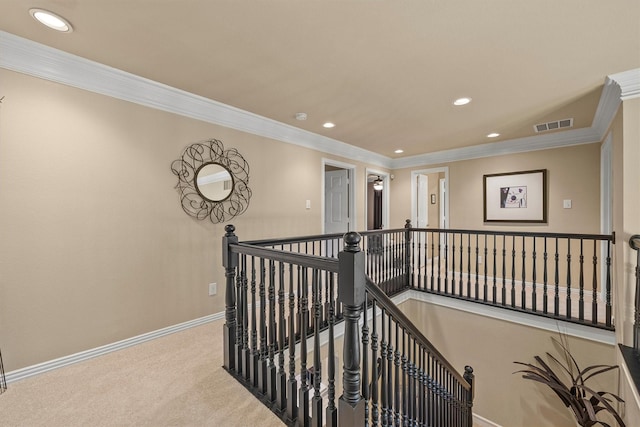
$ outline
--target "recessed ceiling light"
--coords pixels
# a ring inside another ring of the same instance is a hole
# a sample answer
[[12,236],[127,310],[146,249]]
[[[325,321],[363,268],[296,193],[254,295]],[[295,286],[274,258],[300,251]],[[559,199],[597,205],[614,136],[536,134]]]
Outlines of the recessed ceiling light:
[[500,134],[498,133],[492,132],[494,133],[490,133],[486,136],[489,138],[494,138],[500,136]]
[[465,105],[471,102],[471,98],[465,97],[457,99],[453,102],[454,105],[459,106]]
[[327,122],[323,124],[323,127],[326,128],[331,128],[335,127],[335,124],[331,122]]
[[400,149],[398,149],[394,151],[396,154],[400,154],[404,152],[404,150]]
[[73,31],[71,24],[65,19],[60,16],[46,10],[34,8],[29,10],[32,17],[44,25],[57,31],[69,33]]

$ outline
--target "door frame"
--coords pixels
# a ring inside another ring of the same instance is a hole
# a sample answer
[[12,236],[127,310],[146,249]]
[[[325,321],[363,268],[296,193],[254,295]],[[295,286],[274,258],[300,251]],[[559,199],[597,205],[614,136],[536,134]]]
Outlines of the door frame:
[[364,202],[365,210],[365,219],[367,218],[368,212],[368,175],[377,175],[383,180],[382,207],[382,229],[389,229],[389,222],[390,218],[389,213],[390,187],[390,174],[377,169],[367,168],[365,170],[365,188],[364,192],[365,198]]
[[347,170],[348,172],[348,181],[349,189],[348,196],[349,218],[349,231],[357,231],[357,217],[355,207],[355,189],[357,188],[356,181],[356,167],[355,165],[327,158],[322,158],[321,163],[321,224],[322,234],[325,234],[326,230],[325,217],[325,172],[326,166],[331,166]]
[[417,207],[416,192],[417,191],[416,178],[419,175],[424,175],[444,172],[445,190],[447,197],[445,198],[444,209],[446,221],[446,228],[449,228],[450,224],[449,203],[450,203],[451,195],[449,187],[449,166],[444,167],[428,168],[424,169],[414,170],[411,171],[411,219],[412,225],[416,223],[416,211]]

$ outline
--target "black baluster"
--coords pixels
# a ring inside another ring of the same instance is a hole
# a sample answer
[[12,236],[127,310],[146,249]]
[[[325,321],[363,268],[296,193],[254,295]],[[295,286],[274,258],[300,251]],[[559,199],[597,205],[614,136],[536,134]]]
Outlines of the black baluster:
[[330,277],[329,298],[330,302],[329,311],[329,325],[328,332],[329,336],[328,349],[328,404],[326,412],[326,427],[337,427],[338,422],[337,413],[337,409],[335,405],[335,361],[336,357],[335,352],[334,335],[335,313],[334,284],[333,275],[331,273]]
[[409,405],[408,396],[409,398],[409,373],[407,351],[406,332],[403,328],[401,331],[402,335],[402,350],[401,357],[402,383],[401,387],[402,393],[402,415],[401,422],[403,426],[406,426],[408,421]]
[[247,262],[246,263],[247,256],[243,254],[241,263],[243,272],[242,275],[242,307],[243,313],[242,317],[243,321],[242,330],[242,349],[241,353],[242,367],[242,373],[246,381],[249,380],[250,376],[251,353],[249,347],[249,330],[248,295]]
[[506,305],[506,288],[507,290],[506,278],[507,274],[506,273],[506,236],[507,235],[503,234],[502,263],[502,291],[501,295],[502,299],[502,306]]
[[452,238],[452,260],[451,264],[452,268],[451,287],[452,295],[456,296],[456,288],[455,269],[456,265],[455,256],[456,249],[455,240],[455,233],[453,233]]
[[559,242],[558,238],[556,236],[555,243],[555,253],[554,258],[555,266],[554,281],[555,285],[554,290],[555,295],[554,296],[554,315],[559,317],[559,257],[559,252],[558,248]]
[[459,270],[459,296],[462,297],[463,295],[463,290],[464,286],[463,279],[463,261],[464,255],[463,234],[461,231],[460,236],[460,245],[459,249],[460,253]]
[[543,255],[544,262],[543,285],[543,313],[546,314],[548,313],[548,262],[547,241],[547,237],[544,237],[544,257]]
[[431,235],[431,273],[430,288],[433,292],[434,288],[434,285],[435,271],[434,271],[436,259],[435,261],[435,248],[434,237],[434,233],[432,230]]
[[402,393],[400,386],[401,357],[400,347],[399,332],[399,326],[397,322],[395,322],[395,342],[394,365],[394,391],[393,395],[394,399],[394,425],[399,426],[401,423],[401,410],[400,397]]
[[612,324],[612,308],[611,301],[612,297],[611,292],[612,292],[611,283],[611,244],[615,242],[615,233],[613,236],[613,241],[608,241],[607,244],[606,270],[606,297],[605,306],[606,326],[611,328]]
[[511,289],[511,306],[514,307],[516,306],[516,302],[515,281],[515,268],[516,260],[515,262],[516,249],[515,240],[515,236],[516,235],[512,236],[512,269],[511,274],[512,278]]
[[532,256],[533,260],[532,271],[532,311],[535,312],[537,311],[537,305],[536,284],[536,278],[537,280],[536,271],[536,259],[537,255],[536,250],[536,238],[534,235],[533,240],[533,247]]
[[479,299],[479,248],[478,244],[479,236],[476,232],[475,237],[476,237],[475,254],[475,294],[474,299],[477,300]]
[[487,256],[488,252],[487,245],[487,236],[485,233],[484,238],[484,257],[483,261],[484,267],[484,287],[483,302],[487,302],[488,291],[487,276],[487,269],[488,261]]
[[441,238],[440,231],[438,231],[438,243],[437,247],[438,249],[438,253],[437,260],[438,258],[437,275],[437,292],[441,294],[441,259],[442,261],[441,252]]
[[449,293],[448,269],[448,240],[448,236],[447,232],[444,232],[445,244],[444,252],[445,262],[445,274],[444,283],[445,287],[444,291],[446,295]]
[[256,278],[255,257],[251,257],[251,262],[251,328],[251,344],[252,354],[250,370],[250,384],[256,389],[258,385],[258,362],[260,355],[258,344],[257,316],[256,293]]
[[365,402],[364,415],[364,425],[368,427],[369,419],[369,366],[368,349],[369,341],[368,310],[368,293],[365,292],[365,296],[363,310],[362,344],[362,366],[361,393]]
[[322,398],[320,394],[320,387],[322,376],[320,334],[321,313],[320,276],[320,271],[314,268],[312,280],[313,280],[312,286],[314,331],[314,347],[313,352],[314,356],[313,377],[313,382],[314,394],[312,400],[312,425],[315,427],[323,427],[323,405]]
[[308,426],[310,417],[309,406],[309,373],[307,367],[307,352],[308,322],[308,288],[309,284],[308,279],[308,269],[302,268],[301,293],[301,298],[300,303],[301,307],[300,318],[301,319],[300,326],[300,371],[301,385],[298,391],[298,426]]
[[598,257],[597,256],[597,242],[595,239],[593,242],[593,256],[592,261],[593,265],[592,280],[592,319],[591,317],[592,324],[597,324],[598,297],[597,292],[598,283],[597,278]]
[[472,298],[471,293],[471,234],[468,235],[467,256],[467,293],[466,298],[471,299]]
[[465,372],[463,376],[465,380],[469,383],[470,388],[468,392],[467,398],[465,399],[467,416],[466,420],[466,426],[471,427],[473,426],[473,418],[472,409],[474,397],[474,388],[475,377],[473,373],[473,369],[469,366],[465,366]]
[[521,307],[523,310],[526,309],[526,245],[525,238],[523,235],[522,240],[523,249],[522,247],[522,272],[521,293]]
[[266,301],[266,292],[265,288],[266,284],[266,277],[265,260],[261,258],[260,261],[260,280],[259,287],[260,309],[260,317],[259,321],[260,325],[260,356],[258,366],[258,381],[259,379],[258,390],[264,394],[267,390],[267,356],[268,352],[267,345],[267,329],[266,310],[267,306]]
[[381,405],[382,409],[381,418],[381,425],[384,427],[389,427],[389,415],[388,411],[389,407],[388,386],[389,382],[388,371],[388,344],[390,341],[390,337],[385,328],[386,311],[382,308],[381,317],[381,388]]
[[371,389],[370,393],[372,405],[372,426],[377,426],[379,422],[378,393],[378,381],[379,369],[381,368],[380,361],[378,358],[378,343],[377,320],[376,300],[373,299],[372,304],[373,320],[371,340],[371,349],[372,355],[371,359],[372,363],[372,374]]
[[578,301],[579,307],[579,320],[584,322],[584,264],[583,243],[583,239],[580,239],[580,244],[579,267],[579,303]]
[[497,253],[496,238],[496,234],[494,234],[493,237],[493,304],[497,304]]
[[[298,415],[297,396],[297,383],[295,369],[295,357],[296,335],[295,329],[296,319],[295,305],[296,301],[294,290],[294,278],[299,276],[294,274],[294,268],[290,265],[289,274],[289,335],[288,339],[289,359],[289,378],[287,384],[287,418],[290,423],[296,420]],[[333,345],[330,341],[329,346]],[[333,332],[330,328],[330,334]]]
[[285,358],[284,354],[286,325],[285,318],[285,264],[279,261],[279,279],[278,302],[279,321],[278,322],[278,358],[277,387],[277,407],[280,412],[286,409],[287,399],[286,393],[287,391],[287,379],[285,369]]
[[239,257],[238,266],[238,273],[236,276],[236,282],[235,287],[237,307],[236,314],[236,341],[234,349],[234,356],[236,363],[236,373],[241,376],[243,375],[242,351],[243,329],[244,302],[242,292],[242,285],[244,272],[242,268],[242,259],[246,257],[243,255]]
[[269,308],[269,315],[268,338],[269,342],[268,351],[268,365],[267,388],[268,397],[273,403],[276,399],[276,380],[277,368],[275,362],[275,353],[277,349],[276,318],[276,311],[275,284],[276,280],[275,275],[275,262],[272,260],[269,261],[269,284],[268,288]]
[[567,281],[566,294],[567,292],[566,301],[566,318],[570,320],[572,316],[571,309],[571,253],[570,246],[571,240],[569,237],[567,240],[568,247],[567,248]]

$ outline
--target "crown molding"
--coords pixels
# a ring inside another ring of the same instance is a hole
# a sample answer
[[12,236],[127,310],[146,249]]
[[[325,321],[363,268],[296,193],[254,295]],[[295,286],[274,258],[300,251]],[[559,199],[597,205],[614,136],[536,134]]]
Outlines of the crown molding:
[[622,101],[634,98],[640,97],[640,68],[637,68],[610,75],[607,78],[618,84],[621,92],[620,97]]
[[347,158],[385,167],[389,166],[391,158],[317,134],[178,89],[31,41],[0,30],[0,67],[47,80],[179,115],[316,150]]
[[552,134],[535,136],[478,145],[424,154],[396,159],[392,161],[393,169],[440,164],[458,161],[534,151],[578,145],[599,142],[601,138],[593,128],[581,128],[558,132]]
[[640,68],[607,76],[603,92],[591,128],[575,129],[549,134],[483,144],[395,159],[280,122],[138,76],[25,39],[0,30],[0,67],[10,70],[126,101],[291,144],[389,169],[431,165],[465,160],[599,142],[603,140],[604,135],[617,111],[620,101],[640,96]]

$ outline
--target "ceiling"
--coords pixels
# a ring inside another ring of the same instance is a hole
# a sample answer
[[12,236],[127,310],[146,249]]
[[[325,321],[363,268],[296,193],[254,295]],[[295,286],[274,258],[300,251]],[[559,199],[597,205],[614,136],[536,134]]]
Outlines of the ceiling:
[[[573,117],[575,129],[591,126],[606,76],[640,67],[640,1],[636,0],[484,0],[325,0],[0,0],[0,30],[251,112],[393,158],[416,155],[535,135],[534,124]],[[38,24],[27,11],[34,6],[65,16],[75,30],[65,35]],[[472,103],[457,108],[451,102],[460,97],[472,97]],[[295,120],[296,112],[306,112],[306,121]],[[332,130],[321,127],[326,120],[337,124]],[[487,139],[490,132],[500,132],[499,138]]]

